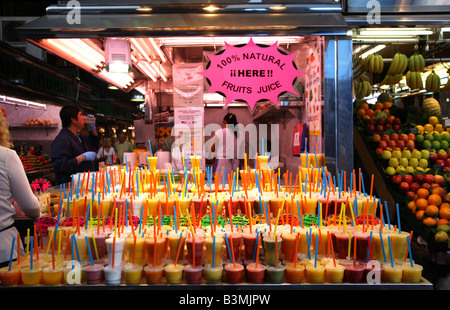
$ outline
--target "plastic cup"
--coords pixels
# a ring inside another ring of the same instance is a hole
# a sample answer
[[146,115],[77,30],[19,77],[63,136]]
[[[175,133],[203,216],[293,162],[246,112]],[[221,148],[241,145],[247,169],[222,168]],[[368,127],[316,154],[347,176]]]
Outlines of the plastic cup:
[[[283,204],[283,199],[281,196],[281,194],[280,193],[278,197],[275,196],[270,199],[269,204],[270,211],[269,212],[273,215],[271,216],[276,217],[280,209],[282,208]],[[281,212],[285,210],[281,210],[280,212],[280,216],[282,216],[282,214]],[[284,208],[286,207],[285,205]],[[285,203],[286,205],[286,202]]]
[[[80,235],[76,234],[76,239],[75,237],[77,248],[78,248],[79,260],[81,262],[85,261],[87,258],[87,246],[85,238],[85,235],[81,234]],[[76,257],[76,254],[75,255]]]
[[241,283],[244,269],[243,265],[235,263],[235,264],[230,263],[230,264],[225,265],[224,269],[225,269],[226,282],[229,283],[235,284],[237,283]]
[[[282,236],[281,251],[283,254],[286,261],[291,262],[292,262],[297,259],[297,253],[294,253],[295,249],[296,238],[297,234],[295,233],[283,233]],[[297,243],[297,249],[299,249],[300,248],[299,243],[300,245],[300,236]]]
[[95,264],[93,265],[89,265],[85,267],[84,268],[85,275],[87,284],[90,285],[94,285],[99,284],[102,282],[103,274],[103,270],[104,266],[99,264]]
[[157,266],[162,264],[162,260],[166,252],[166,242],[165,238],[156,238],[156,244],[155,242],[155,238],[152,236],[145,239],[145,243],[147,248],[148,254],[148,262]]
[[345,266],[338,264],[337,263],[335,267],[333,262],[329,262],[325,267],[325,276],[326,282],[333,283],[342,283],[343,281],[344,276]]
[[368,243],[368,241],[369,233],[365,233],[360,232],[356,233],[355,232],[356,240],[356,259],[360,262],[364,263],[367,262],[369,241]]
[[121,265],[123,257],[124,244],[124,240],[121,238],[117,238],[116,236],[114,254],[113,252],[113,246],[114,238],[110,238],[106,239],[106,243],[108,255],[108,264],[112,266],[113,256],[114,255],[114,267],[119,266]]
[[14,286],[19,284],[20,282],[21,276],[21,272],[20,268],[12,268],[9,271],[9,267],[4,267],[0,269],[0,281],[2,286]]
[[201,265],[191,266],[193,265],[186,265],[184,268],[184,273],[186,280],[188,284],[198,284],[202,282],[203,270],[203,266]]
[[21,277],[23,285],[30,286],[32,286],[39,285],[41,280],[42,273],[42,269],[40,268],[34,268],[32,269],[28,268],[25,268],[21,269]]
[[312,264],[308,264],[307,266],[306,264],[306,277],[308,282],[311,283],[324,283],[325,281],[325,267],[322,265],[318,264],[316,267]]
[[145,266],[143,270],[144,270],[146,280],[148,284],[157,284],[161,283],[164,272],[164,270],[163,266],[159,265],[160,266],[154,266],[150,264]]
[[269,157],[267,156],[258,156],[258,158],[259,166],[260,170],[268,170],[268,161]]
[[407,238],[410,234],[406,232],[397,233],[399,232],[395,232],[390,235],[392,249],[392,253],[394,260],[402,260],[405,258],[408,247],[408,243]]
[[[190,236],[186,238],[186,246],[188,255],[188,260],[189,264],[197,266],[201,265],[202,261],[202,254],[204,241],[204,237],[200,236],[201,235],[196,235],[194,239]],[[195,256],[195,262],[194,259],[194,254]]]
[[247,232],[242,233],[244,247],[245,257],[246,260],[253,260],[254,255],[256,250],[255,248],[256,240],[256,236],[257,236],[256,232],[251,232],[253,233]]
[[384,269],[383,265],[378,262],[380,261],[375,260],[371,260],[373,261],[370,261],[365,264],[364,277],[367,283],[381,283],[381,281]]
[[291,263],[286,265],[286,269],[285,271],[286,275],[286,279],[288,283],[299,283],[303,282],[304,275],[305,271],[305,266],[301,264],[297,263],[294,267],[294,265],[295,264]]
[[222,265],[222,251],[223,247],[224,239],[222,236],[216,235],[215,242],[215,249],[213,246],[214,242],[213,237],[209,236],[205,238],[206,254],[206,264],[208,264],[212,265],[213,257],[213,248],[214,250],[214,263],[217,267],[217,265]]
[[[169,258],[174,262],[177,258],[178,248],[180,240],[180,236],[181,232],[176,233],[175,231],[171,231],[168,235],[169,254]],[[180,261],[183,257],[185,241],[185,235],[183,234],[181,238],[181,247],[180,251],[178,255],[178,261]]]
[[[106,240],[108,237],[108,235],[106,234],[100,233],[98,236],[96,233],[94,234],[95,244],[97,248],[97,251],[99,259],[103,258],[107,253],[106,244]],[[90,246],[91,251],[92,250],[94,249],[94,245],[92,239],[92,235],[88,237],[89,242]],[[92,252],[92,253],[95,258],[95,252]]]
[[402,280],[403,283],[419,283],[421,280],[423,268],[421,265],[415,264],[411,267],[412,266],[408,263],[404,263],[402,267],[403,267]]
[[135,240],[133,236],[132,236],[126,239],[126,245],[128,253],[128,261],[138,265],[142,265],[144,257],[144,251],[145,239],[141,237],[136,237],[136,250],[134,250],[134,240]]
[[204,266],[203,270],[205,277],[207,283],[212,284],[220,283],[222,279],[223,270],[223,266],[221,265],[217,265],[214,267],[209,264],[208,264]]
[[266,267],[265,265],[259,263],[256,267],[256,263],[251,263],[246,266],[246,273],[247,281],[251,283],[253,283],[260,284],[264,282]]
[[382,281],[386,283],[401,283],[402,281],[403,270],[403,266],[399,265],[394,265],[394,267],[391,266],[391,264],[385,264],[382,278]]
[[352,283],[362,283],[364,278],[365,265],[355,264],[349,264],[345,266],[344,276],[344,280],[347,282]]
[[141,283],[142,273],[143,268],[142,265],[127,263],[123,268],[123,270],[125,278],[125,282],[128,284],[139,284]]
[[157,162],[157,157],[147,157],[149,164],[149,170],[152,172],[156,172]]
[[164,271],[166,279],[168,284],[179,284],[182,282],[182,278],[184,266],[180,265],[169,264],[164,267]]
[[[232,215],[236,215],[238,214],[239,206],[240,204],[239,199],[233,197],[231,205],[231,213]],[[229,206],[230,204],[230,200],[229,198],[223,201],[223,208],[225,208],[225,211],[226,217],[230,217],[230,210]]]
[[[373,259],[380,261],[384,261],[384,256],[385,254],[387,262],[390,258],[390,254],[389,249],[388,236],[387,234],[383,234],[381,239],[379,234],[378,233],[374,233],[372,237],[372,241],[371,245],[372,251],[372,255]],[[383,247],[384,249],[384,255],[383,254]]]
[[122,271],[122,266],[116,266],[113,268],[112,266],[108,265],[103,268],[104,275],[105,277],[105,281],[107,285],[119,285],[121,281]]
[[[348,254],[348,250],[349,242],[353,242],[349,240],[349,234],[340,233],[336,233],[335,235],[336,239],[336,244],[337,248],[336,249],[337,255],[339,259],[344,259],[346,258]],[[351,248],[350,250],[352,254],[352,244],[350,246]]]
[[62,284],[63,278],[63,272],[62,268],[57,267],[56,266],[54,270],[52,267],[47,266],[47,267],[42,268],[42,276],[43,284],[46,285],[58,285]]
[[272,283],[282,283],[284,279],[285,271],[286,267],[283,265],[278,265],[277,267],[273,266],[267,266],[266,269],[266,277],[267,282]]
[[[268,266],[275,266],[275,261],[277,255],[278,259],[280,256],[282,240],[281,236],[279,236],[277,242],[277,246],[275,246],[275,238],[273,238],[267,234],[265,234],[263,240],[265,259],[265,264]],[[276,247],[278,252],[276,255]]]

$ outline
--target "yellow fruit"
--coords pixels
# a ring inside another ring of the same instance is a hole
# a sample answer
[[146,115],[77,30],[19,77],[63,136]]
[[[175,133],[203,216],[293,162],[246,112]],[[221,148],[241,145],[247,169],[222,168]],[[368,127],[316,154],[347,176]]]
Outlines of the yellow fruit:
[[442,124],[436,124],[435,126],[435,130],[440,133],[444,132],[443,131],[443,127]]
[[440,123],[439,122],[438,118],[435,116],[430,116],[428,121],[431,125],[436,126],[436,124]]
[[424,127],[424,131],[428,133],[432,133],[434,130],[434,126],[430,124],[426,124]]
[[421,125],[417,125],[416,128],[418,129],[418,133],[421,134],[424,132],[424,127]]

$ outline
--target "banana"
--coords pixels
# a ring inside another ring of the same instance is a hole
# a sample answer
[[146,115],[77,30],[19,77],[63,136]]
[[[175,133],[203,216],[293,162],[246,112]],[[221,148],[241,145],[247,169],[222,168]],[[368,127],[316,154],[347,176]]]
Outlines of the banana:
[[406,83],[409,88],[412,89],[411,76],[411,71],[408,71],[405,77],[406,79]]
[[432,87],[432,76],[431,78],[432,73],[430,73],[427,77],[425,82],[426,86],[427,87],[425,87],[428,92],[431,91]]
[[436,92],[440,90],[440,77],[433,70],[428,76],[426,80],[426,90],[430,92]]
[[364,67],[366,71],[369,71],[370,70],[369,67],[370,60],[372,56],[372,54],[369,55],[369,56],[365,58],[364,63]]
[[420,70],[419,71],[423,72],[425,67],[425,62],[424,58],[422,54],[418,54],[419,62],[420,66]]
[[[441,90],[443,92],[445,92],[450,91],[450,75],[447,76],[448,80],[446,84]],[[450,73],[450,69],[449,69],[447,73]]]
[[410,72],[414,72],[416,71],[415,64],[414,55],[412,55],[409,60],[408,63],[408,67]]
[[416,89],[417,88],[416,85],[417,85],[416,76],[415,72],[412,72],[411,77],[411,84],[410,88],[412,89]]
[[360,82],[357,87],[356,93],[356,97],[357,99],[361,99],[365,97],[363,95],[362,92],[362,88],[363,86],[361,82]]
[[399,53],[396,53],[393,58],[390,66],[388,71],[388,75],[392,75],[396,73],[398,69],[399,63]]
[[404,59],[402,55],[402,54],[399,53],[399,61],[397,69],[398,70],[392,73],[397,74],[401,71],[401,70],[403,67],[404,63]]
[[372,91],[372,87],[370,83],[367,81],[363,82],[366,84],[366,90],[365,97],[369,96],[370,94],[371,96]]
[[374,72],[375,64],[375,57],[377,57],[373,54],[370,56],[372,56],[369,61],[369,70],[370,72]]
[[387,74],[380,84],[380,86],[384,85],[388,85],[388,82],[391,76],[388,74]]
[[402,59],[403,61],[402,66],[399,72],[397,72],[403,74],[407,68],[408,64],[408,60],[405,54],[401,54]]
[[419,56],[420,55],[416,53],[414,56],[415,68],[417,69],[414,71],[421,71]]
[[423,85],[422,76],[421,72],[415,72],[416,80],[416,88],[420,90],[423,89]]
[[377,73],[381,73],[383,71],[384,65],[383,59],[381,55],[378,54],[377,59],[378,57],[378,68],[379,66]]

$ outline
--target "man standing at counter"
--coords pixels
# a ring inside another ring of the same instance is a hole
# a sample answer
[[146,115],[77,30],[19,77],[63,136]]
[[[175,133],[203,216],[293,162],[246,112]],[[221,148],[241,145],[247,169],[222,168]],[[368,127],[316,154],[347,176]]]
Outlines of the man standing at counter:
[[125,133],[121,132],[118,136],[118,141],[115,142],[114,149],[116,151],[118,162],[119,164],[123,164],[124,162],[123,154],[129,152],[133,152],[133,146],[130,141],[126,140],[126,136]]
[[80,172],[95,171],[94,159],[96,158],[96,149],[100,140],[96,129],[95,122],[88,123],[89,136],[82,135],[79,131],[85,126],[85,119],[80,108],[73,106],[64,106],[60,112],[60,116],[62,123],[62,128],[60,132],[54,140],[51,146],[51,157],[55,172],[55,181],[56,185],[69,182],[71,181],[71,175]]

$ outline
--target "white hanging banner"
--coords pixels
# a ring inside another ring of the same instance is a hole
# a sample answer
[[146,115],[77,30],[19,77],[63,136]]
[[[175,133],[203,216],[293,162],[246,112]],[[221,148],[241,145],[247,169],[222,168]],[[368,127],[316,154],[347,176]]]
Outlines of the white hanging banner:
[[203,107],[203,76],[197,73],[203,71],[203,63],[182,63],[173,65],[173,97],[174,107]]

